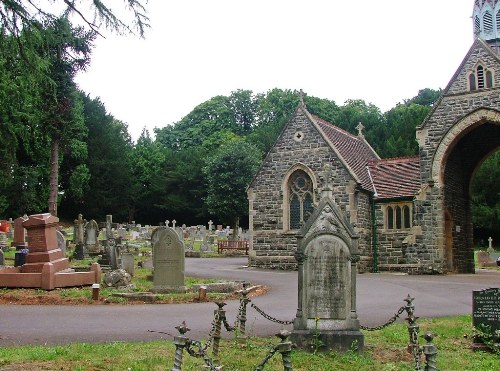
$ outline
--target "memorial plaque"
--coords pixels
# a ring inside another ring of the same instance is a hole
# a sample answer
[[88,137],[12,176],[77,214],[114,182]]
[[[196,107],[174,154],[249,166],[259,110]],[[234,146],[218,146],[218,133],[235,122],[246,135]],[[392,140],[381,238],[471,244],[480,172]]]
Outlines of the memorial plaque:
[[473,326],[484,332],[492,334],[497,330],[500,330],[500,288],[492,288],[483,290],[473,291]]

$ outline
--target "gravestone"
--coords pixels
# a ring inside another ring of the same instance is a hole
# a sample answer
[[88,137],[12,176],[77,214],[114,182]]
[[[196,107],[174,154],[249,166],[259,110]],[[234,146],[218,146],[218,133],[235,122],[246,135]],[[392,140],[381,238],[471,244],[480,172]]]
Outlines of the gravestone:
[[99,244],[98,240],[99,228],[97,223],[95,220],[91,220],[86,224],[85,229],[85,245],[88,252],[96,253],[99,249]]
[[0,250],[4,251],[8,251],[9,248],[8,243],[7,236],[5,232],[0,232]]
[[327,184],[322,193],[322,199],[297,236],[297,250],[295,256],[298,262],[298,307],[291,339],[299,347],[305,350],[334,351],[362,351],[364,346],[364,337],[360,330],[356,307],[356,263],[359,259],[358,242],[359,238],[343,213],[331,197],[331,190]]
[[500,331],[500,288],[491,288],[483,290],[473,290],[473,326],[483,331],[492,334],[496,331]]
[[106,215],[106,239],[111,239],[115,236],[113,236],[112,227],[112,215]]
[[62,232],[58,230],[56,231],[57,239],[57,244],[58,248],[62,251],[64,256],[66,256],[66,241],[64,236]]
[[119,238],[124,239],[126,239],[126,229],[122,227],[119,227],[117,230],[117,234]]
[[156,293],[185,292],[186,288],[184,284],[185,266],[184,244],[183,243],[173,228],[167,227],[159,227],[153,233],[151,237],[151,243],[153,247],[153,287],[151,291]]
[[135,267],[134,256],[132,253],[128,252],[121,254],[121,266],[126,272],[132,276],[134,276],[135,271]]
[[24,215],[24,216],[16,218],[14,221],[14,239],[12,243],[12,245],[16,247],[16,250],[18,250],[26,248],[26,232],[24,227],[23,224],[28,219],[27,215]]
[[4,266],[5,264],[5,260],[4,253],[2,249],[0,249],[0,266]]
[[74,222],[74,238],[73,238],[75,245],[74,258],[78,260],[82,260],[88,258],[88,252],[86,248],[85,242],[85,238],[84,227],[86,222],[83,218],[82,214],[79,214],[77,219]]

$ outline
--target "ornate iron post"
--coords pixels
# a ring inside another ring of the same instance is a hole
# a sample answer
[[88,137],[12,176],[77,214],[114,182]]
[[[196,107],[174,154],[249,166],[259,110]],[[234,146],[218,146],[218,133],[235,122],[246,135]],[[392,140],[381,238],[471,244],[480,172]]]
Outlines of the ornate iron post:
[[291,354],[292,344],[290,341],[286,341],[291,334],[288,330],[281,330],[276,336],[280,338],[281,342],[273,347],[266,355],[262,362],[253,370],[256,371],[263,371],[264,367],[267,363],[273,356],[276,352],[280,352],[282,356],[284,371],[293,371],[292,367],[291,358]]
[[188,346],[190,341],[184,334],[191,330],[186,326],[185,321],[183,321],[181,325],[175,327],[179,332],[181,336],[174,336],[174,342],[176,349],[174,359],[174,365],[171,371],[182,371],[182,362],[183,352],[184,348]]
[[240,295],[240,311],[237,318],[238,318],[240,334],[238,337],[243,343],[246,339],[245,333],[246,319],[247,304],[251,301],[246,297],[250,290],[247,288],[248,284],[249,283],[244,282],[243,285],[243,289],[239,291]]
[[435,335],[428,331],[423,338],[428,342],[422,346],[422,351],[425,356],[426,361],[426,365],[424,369],[426,371],[437,371],[437,348],[432,342],[435,336]]
[[214,302],[219,307],[214,312],[214,328],[213,341],[212,354],[213,356],[212,361],[214,365],[218,365],[220,360],[219,357],[219,348],[221,336],[221,323],[225,318],[225,310],[222,308],[227,304],[223,302]]
[[281,339],[281,343],[276,346],[277,351],[281,353],[284,371],[292,371],[292,366],[291,355],[292,345],[291,341],[287,341],[288,337],[292,334],[287,330],[283,330],[279,333],[275,335]]
[[407,303],[405,307],[408,316],[406,319],[408,323],[408,331],[410,340],[410,344],[408,346],[408,351],[413,355],[415,368],[417,371],[421,370],[420,361],[420,355],[421,351],[418,344],[418,338],[419,326],[417,322],[418,317],[414,317],[414,312],[415,308],[413,302],[414,298],[413,298],[408,294],[407,298],[404,299]]

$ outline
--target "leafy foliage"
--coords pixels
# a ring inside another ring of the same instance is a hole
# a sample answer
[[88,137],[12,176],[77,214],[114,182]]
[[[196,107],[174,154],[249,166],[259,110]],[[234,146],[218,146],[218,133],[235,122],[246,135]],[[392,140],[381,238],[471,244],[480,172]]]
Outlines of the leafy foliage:
[[256,171],[260,163],[261,154],[256,147],[243,141],[233,141],[221,148],[216,154],[209,158],[203,172],[207,180],[207,196],[206,203],[208,208],[211,213],[219,218],[223,223],[232,225],[234,228],[238,226],[238,221],[241,216],[248,215],[248,205],[247,196],[245,190]]
[[104,27],[120,34],[127,33],[137,33],[141,36],[144,36],[145,29],[149,27],[149,18],[145,15],[146,11],[141,1],[135,0],[124,0],[125,8],[132,17],[132,21],[127,21],[122,18],[117,16],[111,9],[111,1],[95,0],[87,0],[82,2],[78,2],[67,0],[55,0],[36,2],[29,0],[2,0],[0,3],[0,18],[3,31],[11,35],[18,36],[24,31],[35,29],[41,29],[55,21],[63,14],[67,17],[74,16],[84,23],[87,29],[95,33],[99,33],[99,29]]
[[471,183],[473,222],[475,228],[478,236],[485,239],[492,235],[495,240],[500,239],[500,234],[498,231],[498,226],[500,223],[500,191],[497,180],[500,176],[500,152],[499,150],[485,160],[476,173]]

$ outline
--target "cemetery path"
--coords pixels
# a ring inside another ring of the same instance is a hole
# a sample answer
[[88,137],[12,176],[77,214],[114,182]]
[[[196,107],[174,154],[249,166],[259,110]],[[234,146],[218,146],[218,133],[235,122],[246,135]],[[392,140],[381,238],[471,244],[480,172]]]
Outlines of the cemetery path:
[[[147,331],[152,330],[175,334],[175,327],[184,320],[191,329],[187,336],[194,339],[206,338],[209,333],[215,305],[211,303],[188,304],[108,305],[84,306],[27,305],[0,305],[0,346],[24,344],[61,344],[77,342],[145,341],[157,339],[172,339],[172,336]],[[500,271],[487,271],[483,270],[474,275],[412,276],[385,273],[379,274],[363,274],[357,276],[357,306],[360,322],[366,326],[376,326],[386,321],[404,304],[403,299],[409,294],[416,298],[414,302],[417,317],[435,317],[451,315],[471,314],[472,290],[494,287],[500,285]],[[297,272],[260,270],[246,267],[247,259],[242,258],[186,259],[186,275],[248,281],[254,284],[263,284],[270,288],[267,294],[251,299],[253,303],[272,316],[282,320],[294,319],[297,303]],[[264,319],[248,305],[247,324],[247,334],[254,336],[268,336],[278,332],[283,326]],[[233,324],[238,308],[238,301],[230,301],[225,308],[229,322]],[[223,331],[223,337],[230,338],[231,334]]]

